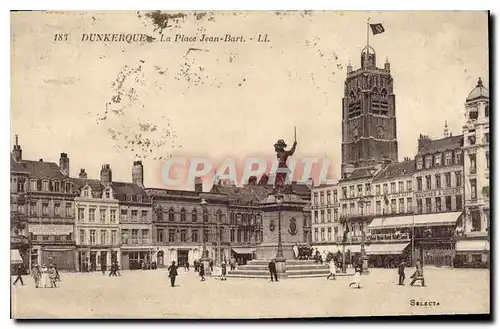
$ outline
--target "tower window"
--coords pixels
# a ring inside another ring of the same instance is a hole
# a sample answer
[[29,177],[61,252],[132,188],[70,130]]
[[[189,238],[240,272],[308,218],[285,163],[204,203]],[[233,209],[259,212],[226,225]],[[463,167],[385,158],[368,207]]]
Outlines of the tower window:
[[350,102],[348,106],[348,118],[351,119],[357,117],[361,115],[361,104],[359,100],[358,101]]
[[489,117],[489,105],[486,105],[485,108],[485,117]]
[[476,120],[478,117],[478,113],[477,108],[471,108],[469,112],[469,119],[472,120]]

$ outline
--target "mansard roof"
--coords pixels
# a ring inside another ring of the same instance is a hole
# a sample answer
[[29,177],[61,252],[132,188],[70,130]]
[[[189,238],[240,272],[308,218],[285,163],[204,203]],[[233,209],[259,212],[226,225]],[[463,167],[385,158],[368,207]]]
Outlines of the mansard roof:
[[447,137],[440,139],[432,140],[427,143],[420,151],[418,155],[422,156],[424,155],[438,153],[448,151],[452,151],[456,149],[460,149],[463,145],[463,135],[459,135],[455,136]]
[[386,181],[395,179],[399,177],[411,176],[415,171],[415,160],[411,160],[402,162],[388,164],[379,174],[377,174],[373,181],[374,182]]

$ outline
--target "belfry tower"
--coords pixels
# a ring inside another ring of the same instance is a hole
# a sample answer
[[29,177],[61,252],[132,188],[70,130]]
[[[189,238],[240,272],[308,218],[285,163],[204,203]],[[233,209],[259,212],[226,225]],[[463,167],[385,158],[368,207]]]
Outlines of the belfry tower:
[[344,96],[342,100],[342,158],[341,177],[346,178],[355,168],[372,166],[386,161],[397,162],[398,154],[396,127],[395,96],[393,92],[393,79],[390,73],[390,64],[387,59],[383,68],[377,68],[375,50],[368,45],[361,51],[361,68],[354,70],[350,63],[347,68],[347,76],[344,87]]

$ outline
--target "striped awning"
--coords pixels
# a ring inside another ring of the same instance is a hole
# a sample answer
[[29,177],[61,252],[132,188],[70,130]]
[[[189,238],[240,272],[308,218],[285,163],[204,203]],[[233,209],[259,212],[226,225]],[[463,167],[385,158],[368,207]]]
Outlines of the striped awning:
[[404,250],[409,244],[409,242],[407,243],[402,243],[380,244],[372,244],[366,247],[366,254],[369,255],[398,255],[402,254]]
[[240,254],[251,254],[255,252],[256,250],[256,248],[242,247],[233,247],[232,249],[235,253]]
[[415,226],[416,227],[441,226],[446,225],[454,225],[462,214],[462,212],[446,212],[444,213],[438,213],[415,215],[398,216],[386,217],[382,217],[374,218],[368,227],[369,230],[374,229],[385,229],[409,227]]

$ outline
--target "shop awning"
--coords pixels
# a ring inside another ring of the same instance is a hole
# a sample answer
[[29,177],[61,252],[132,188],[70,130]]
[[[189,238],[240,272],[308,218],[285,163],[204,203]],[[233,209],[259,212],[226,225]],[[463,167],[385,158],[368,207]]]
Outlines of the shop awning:
[[256,250],[256,248],[237,247],[236,247],[233,247],[232,249],[235,253],[240,254],[251,254],[255,252]]
[[489,251],[489,245],[488,241],[484,240],[460,240],[456,242],[456,244],[455,248],[457,252],[478,252]]
[[366,254],[369,255],[398,255],[402,254],[404,249],[409,245],[409,241],[408,243],[402,243],[380,244],[372,244],[366,247]]
[[388,217],[380,217],[374,218],[368,227],[369,230],[378,229],[386,229],[408,227],[412,227],[413,225],[416,227],[439,226],[448,225],[454,225],[462,214],[462,212],[445,212],[447,213],[442,213],[424,214],[412,216],[412,215]]
[[31,225],[30,223],[29,228],[29,232],[34,234],[35,235],[68,235],[73,233],[74,231],[73,225],[49,225],[37,224]]
[[11,264],[23,264],[23,260],[20,254],[19,250],[13,250],[11,249],[10,255],[11,253],[10,260]]

